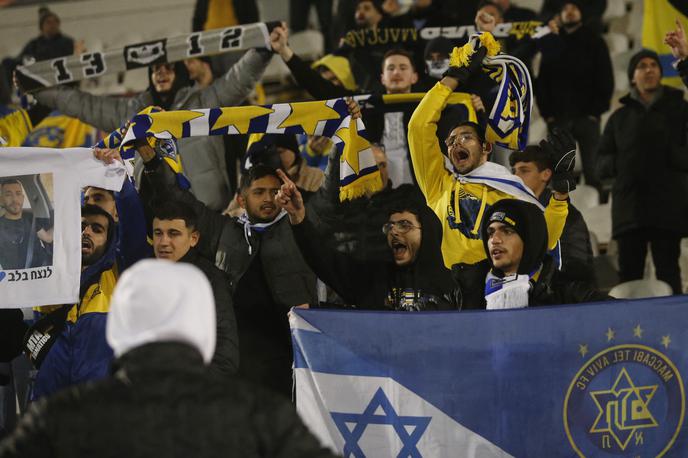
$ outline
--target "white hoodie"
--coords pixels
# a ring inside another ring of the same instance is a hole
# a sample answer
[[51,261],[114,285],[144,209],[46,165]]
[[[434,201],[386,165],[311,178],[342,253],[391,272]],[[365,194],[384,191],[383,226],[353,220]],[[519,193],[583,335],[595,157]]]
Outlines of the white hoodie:
[[216,338],[216,320],[214,298],[211,286],[205,275],[193,265],[154,259],[147,259],[139,262],[123,273],[115,288],[107,321],[106,336],[109,343],[117,357],[136,347],[153,342],[182,342],[190,344],[199,350],[206,364],[210,362],[215,350]]

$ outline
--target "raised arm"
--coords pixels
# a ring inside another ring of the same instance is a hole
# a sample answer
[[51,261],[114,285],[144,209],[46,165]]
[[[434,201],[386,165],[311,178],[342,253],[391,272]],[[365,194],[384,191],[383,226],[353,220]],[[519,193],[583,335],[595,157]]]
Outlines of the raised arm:
[[288,29],[285,23],[280,27],[276,27],[271,34],[271,41],[272,49],[279,55],[289,68],[299,86],[303,88],[307,91],[316,99],[327,99],[346,96],[354,94],[354,92],[333,83],[320,76],[320,74],[309,66],[297,55],[293,51],[288,44]]
[[282,171],[277,170],[283,182],[275,201],[287,212],[293,229],[294,237],[304,258],[310,267],[319,278],[334,290],[349,304],[358,304],[359,298],[353,292],[366,289],[367,280],[371,278],[368,268],[358,263],[348,256],[338,252],[333,248],[329,246],[325,235],[318,232],[315,228],[312,212],[307,214],[303,199],[297,187]]
[[202,106],[197,108],[204,108],[216,106],[232,106],[237,105],[246,99],[262,76],[272,55],[269,51],[252,49],[244,54],[239,61],[234,64],[223,76],[217,79],[208,87],[200,91],[201,104]]
[[[126,98],[93,95],[71,87],[59,86],[38,91],[34,95],[39,103],[56,110],[65,115],[74,117],[86,123],[106,131],[112,131],[118,128],[122,122],[130,118],[145,106],[152,104],[152,98],[145,92],[136,97]],[[151,100],[146,101],[147,97]]]

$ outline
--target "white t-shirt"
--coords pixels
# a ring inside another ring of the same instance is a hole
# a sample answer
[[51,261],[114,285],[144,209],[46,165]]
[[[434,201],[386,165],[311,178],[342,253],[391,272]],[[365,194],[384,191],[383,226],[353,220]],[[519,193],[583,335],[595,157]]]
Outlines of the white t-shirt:
[[[8,246],[20,243],[24,244],[26,264],[20,263],[10,267],[0,267],[0,308],[17,308],[43,305],[77,303],[79,294],[81,262],[81,206],[80,193],[82,188],[89,185],[116,191],[120,190],[126,175],[125,166],[119,163],[107,165],[95,159],[90,148],[0,148],[0,183],[11,177],[19,180],[24,194],[23,203],[23,213],[29,222],[23,234],[0,234],[0,239]],[[46,242],[46,235],[52,227],[52,244]],[[15,200],[13,211],[17,211],[20,200]],[[42,238],[33,236],[43,228]]]
[[394,188],[407,183],[412,184],[411,168],[408,157],[408,143],[404,127],[403,116],[403,112],[395,112],[391,113],[385,113],[384,118],[385,121],[382,141],[384,145],[388,163],[387,167],[389,178]]

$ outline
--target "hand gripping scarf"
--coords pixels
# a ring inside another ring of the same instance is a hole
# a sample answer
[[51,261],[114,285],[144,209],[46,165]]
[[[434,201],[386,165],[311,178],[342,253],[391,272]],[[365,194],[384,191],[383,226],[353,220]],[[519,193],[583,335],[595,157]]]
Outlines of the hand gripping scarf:
[[481,47],[487,48],[487,54],[483,61],[482,66],[484,72],[499,85],[497,97],[488,118],[486,134],[487,141],[511,149],[523,149],[527,144],[532,104],[532,85],[530,76],[525,64],[515,57],[499,53],[499,45],[490,33],[486,32],[471,37],[469,42],[460,48],[454,48],[450,58],[450,66],[467,66],[474,52]]

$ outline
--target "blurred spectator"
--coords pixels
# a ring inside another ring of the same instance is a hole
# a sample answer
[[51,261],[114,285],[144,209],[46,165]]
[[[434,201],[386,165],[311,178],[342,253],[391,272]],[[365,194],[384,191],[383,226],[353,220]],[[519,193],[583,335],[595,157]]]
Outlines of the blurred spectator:
[[[113,296],[111,316],[107,324],[107,340],[116,355],[111,377],[95,383],[76,387],[33,404],[21,420],[13,435],[0,442],[0,456],[4,458],[78,456],[103,457],[179,456],[214,457],[220,455],[240,456],[250,458],[333,457],[308,430],[288,401],[261,388],[233,379],[220,383],[206,368],[215,349],[215,316],[211,286],[201,271],[190,265],[146,259],[123,275]],[[117,424],[116,428],[103,427],[104,424]]]
[[[607,7],[607,0],[575,0],[575,1],[582,13],[584,22],[594,31],[599,34],[603,33],[604,26],[602,21],[602,17]],[[544,0],[540,14],[541,19],[546,22],[556,19],[560,14],[565,4],[570,2],[567,0]]]
[[216,344],[214,353],[209,366],[210,371],[220,376],[227,377],[237,373],[239,365],[239,356],[237,326],[229,283],[224,272],[220,270],[210,261],[201,256],[195,248],[199,241],[198,218],[193,208],[187,204],[170,200],[158,203],[153,210],[152,233],[153,247],[156,258],[175,262],[188,263],[193,265],[201,270],[210,283],[214,297],[216,324]]
[[40,35],[27,43],[20,53],[17,59],[17,63],[21,64],[29,60],[41,61],[74,54],[74,40],[70,37],[62,34],[60,27],[61,23],[59,17],[52,11],[44,6],[39,9],[39,25]]
[[292,381],[291,372],[292,356],[291,341],[287,312],[291,307],[316,303],[315,276],[308,267],[297,247],[289,224],[275,202],[275,197],[281,184],[274,170],[265,166],[253,166],[241,179],[239,203],[247,212],[238,218],[220,215],[201,203],[189,192],[178,188],[176,174],[146,142],[140,142],[136,148],[146,164],[141,187],[141,196],[147,208],[151,208],[153,202],[168,199],[184,202],[192,206],[198,216],[198,230],[200,234],[199,253],[226,273],[234,302],[240,340],[240,375],[253,382],[265,385],[287,396],[291,395]]
[[[149,68],[149,89],[133,97],[118,98],[92,95],[74,88],[58,87],[45,89],[35,93],[36,100],[49,107],[57,109],[63,114],[75,117],[104,131],[113,131],[145,107],[156,105],[162,108],[174,110],[236,105],[245,99],[261,76],[271,55],[262,51],[250,50],[224,75],[205,88],[189,87],[188,74],[185,66],[181,61],[174,64],[156,64]],[[193,191],[197,197],[211,208],[219,211],[226,207],[233,193],[227,171],[224,142],[221,136],[208,136],[179,139],[179,145],[184,171],[191,183]]]
[[413,27],[417,30],[426,27],[439,27],[451,25],[456,25],[453,14],[448,14],[442,11],[440,2],[437,0],[412,0],[409,10],[405,13],[395,17],[392,22],[396,27]]
[[309,195],[317,191],[322,185],[324,178],[324,172],[319,168],[308,166],[299,153],[298,143],[294,134],[266,134],[250,145],[246,154],[245,169],[261,164],[266,165],[274,169],[280,169],[286,172],[290,179],[294,181],[301,191]]
[[503,199],[493,205],[486,213],[481,235],[487,258],[483,263],[488,271],[485,280],[485,293],[484,302],[487,310],[519,308],[529,306],[571,304],[608,300],[610,297],[591,288],[587,284],[564,279],[554,265],[552,258],[546,255],[547,247],[547,225],[541,210],[531,203],[513,199]]
[[[561,250],[561,275],[563,279],[586,282],[592,285],[596,284],[593,263],[592,247],[588,228],[581,213],[570,201],[568,207],[568,213],[562,234],[560,238]],[[552,192],[548,185],[552,179],[554,167],[551,159],[540,146],[530,145],[523,150],[513,152],[509,158],[513,173],[522,179],[525,185],[530,188],[543,206],[547,205],[550,200]]]
[[332,40],[330,32],[332,27],[333,17],[333,0],[289,0],[290,22],[293,32],[296,33],[307,29],[311,7],[315,7],[317,14],[319,29],[323,35],[325,48],[328,51],[332,49]]
[[424,59],[426,66],[427,75],[432,79],[432,84],[440,80],[449,67],[449,59],[454,46],[454,44],[446,37],[441,36],[428,41],[424,50]]
[[[503,5],[505,1],[499,2],[495,0],[481,0],[478,6],[478,10],[475,19],[475,23],[476,27],[479,32],[492,32],[498,24],[509,22],[506,18]],[[528,36],[519,38],[515,35],[511,35],[506,38],[497,39],[501,47],[501,52],[516,57],[526,64],[531,74],[532,60],[537,51],[535,40]]]
[[391,211],[382,229],[387,238],[388,249],[392,252],[393,262],[376,262],[359,263],[351,257],[328,247],[325,238],[319,234],[298,189],[288,177],[280,172],[283,182],[277,201],[289,214],[289,218],[294,230],[295,237],[304,256],[318,277],[335,290],[348,304],[356,307],[378,309],[382,307],[387,309],[407,311],[455,309],[458,301],[454,294],[455,287],[450,271],[442,265],[440,245],[441,241],[441,226],[432,212],[421,200],[401,202],[399,207]]
[[533,10],[517,6],[510,0],[496,0],[496,2],[502,9],[504,22],[513,22],[532,21],[537,20],[537,15]]
[[449,17],[453,16],[456,21],[456,25],[468,25],[473,23],[477,10],[477,6],[480,0],[443,0],[441,6],[443,13]]
[[242,0],[238,1],[230,0],[196,0],[192,22],[192,28],[193,32],[228,27],[243,24],[254,23],[259,21],[259,15],[256,0]]
[[579,1],[565,1],[561,10],[561,27],[558,32],[550,34],[538,40],[538,44],[542,53],[539,75],[534,86],[536,99],[541,115],[547,122],[549,132],[555,127],[562,127],[570,131],[579,144],[582,161],[583,174],[586,183],[599,189],[600,185],[595,173],[595,154],[600,138],[600,116],[609,109],[614,87],[613,71],[608,49],[604,40],[594,31],[584,24]]
[[[685,165],[688,152],[685,133],[688,122],[688,103],[683,98],[683,92],[661,84],[662,71],[658,55],[654,51],[642,50],[632,56],[628,69],[628,77],[631,83],[630,93],[620,99],[622,106],[612,114],[604,129],[598,152],[597,168],[600,178],[614,178],[612,193],[612,236],[618,241],[620,278],[623,282],[643,278],[648,244],[650,245],[657,278],[668,283],[676,295],[682,292],[679,262],[681,237],[685,234],[686,220],[686,191]],[[673,162],[682,162],[684,167],[678,166]]]
[[[339,40],[349,31],[354,29],[356,25],[355,16],[358,0],[338,0],[336,3],[336,11],[333,18],[332,37],[333,46],[336,47],[340,45]],[[334,49],[326,49],[326,52],[330,52]],[[323,29],[322,33],[327,33]]]
[[51,222],[40,219],[35,219],[32,212],[23,210],[26,198],[22,184],[18,179],[5,179],[0,182],[0,202],[5,213],[0,217],[0,270],[22,269],[43,266],[52,264],[52,249],[53,239],[52,234],[53,230]]
[[192,58],[184,60],[184,64],[186,67],[190,80],[194,82],[198,87],[200,89],[204,89],[211,85],[214,80],[211,59],[209,56],[202,56],[204,57]]

